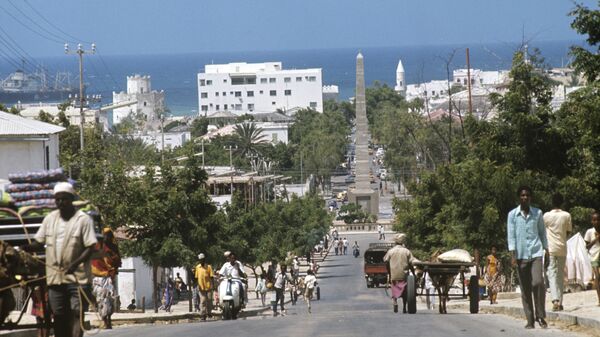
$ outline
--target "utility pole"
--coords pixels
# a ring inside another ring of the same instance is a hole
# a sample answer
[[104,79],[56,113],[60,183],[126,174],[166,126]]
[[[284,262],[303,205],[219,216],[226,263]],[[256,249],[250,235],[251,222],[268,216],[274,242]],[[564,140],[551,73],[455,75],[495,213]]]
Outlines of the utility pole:
[[201,143],[202,157],[202,169],[205,169],[205,160],[204,143],[204,139],[201,139]]
[[472,99],[471,80],[470,65],[470,61],[469,48],[466,48],[466,56],[467,68],[468,88],[468,110],[471,115],[472,113]]
[[300,164],[301,182],[301,191],[303,197],[304,195],[304,188],[303,171],[303,153],[301,149],[300,156],[301,156],[300,160]]
[[73,52],[69,52],[69,47],[66,42],[64,46],[65,54],[77,54],[79,57],[79,66],[80,90],[79,94],[80,114],[80,151],[83,151],[84,147],[84,123],[85,119],[84,112],[84,108],[85,98],[83,94],[83,55],[87,53],[88,54],[94,54],[96,51],[96,47],[95,43],[91,43],[91,50],[83,50],[81,43],[77,45],[77,50]]

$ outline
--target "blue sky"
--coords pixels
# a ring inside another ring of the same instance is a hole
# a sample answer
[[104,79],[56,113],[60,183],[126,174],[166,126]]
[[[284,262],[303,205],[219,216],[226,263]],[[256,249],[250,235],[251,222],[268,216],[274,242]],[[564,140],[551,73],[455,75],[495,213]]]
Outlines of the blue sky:
[[[522,36],[538,41],[555,40],[571,40],[580,38],[570,27],[571,18],[566,15],[573,7],[572,0],[301,0],[143,0],[1,0],[0,5],[0,36],[0,49],[7,49],[1,43],[11,38],[31,56],[52,56],[63,54],[63,42],[94,41],[103,55],[120,54],[162,54],[200,52],[338,48],[347,47],[360,49],[365,47],[506,42],[520,41]],[[590,7],[597,8],[597,1],[581,1]]]

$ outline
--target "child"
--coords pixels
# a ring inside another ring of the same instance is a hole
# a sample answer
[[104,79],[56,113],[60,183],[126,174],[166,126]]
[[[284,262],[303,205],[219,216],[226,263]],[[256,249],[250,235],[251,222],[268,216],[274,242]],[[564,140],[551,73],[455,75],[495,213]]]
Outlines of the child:
[[586,247],[589,253],[593,271],[594,277],[594,288],[596,289],[598,300],[598,306],[600,306],[600,212],[595,211],[592,213],[591,222],[593,228],[588,229],[585,235],[584,239],[586,242]]
[[262,274],[261,274],[256,286],[255,290],[257,294],[258,297],[259,295],[262,303],[262,306],[265,306],[266,296],[267,291],[266,278],[266,274],[264,273]]
[[307,303],[308,307],[308,313],[311,313],[311,302],[313,295],[314,289],[317,285],[317,281],[315,276],[312,270],[309,269],[307,272],[307,277],[306,275],[304,279],[305,293],[305,299]]

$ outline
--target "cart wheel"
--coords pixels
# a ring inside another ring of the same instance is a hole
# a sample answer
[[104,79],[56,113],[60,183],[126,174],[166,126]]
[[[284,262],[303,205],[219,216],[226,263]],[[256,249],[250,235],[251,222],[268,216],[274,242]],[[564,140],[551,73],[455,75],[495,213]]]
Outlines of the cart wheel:
[[407,310],[409,314],[415,314],[417,310],[416,299],[416,285],[415,276],[411,274],[407,276],[407,287],[405,291],[407,292]]
[[469,295],[470,313],[474,314],[478,313],[479,309],[479,277],[475,275],[474,275],[470,277],[469,286]]

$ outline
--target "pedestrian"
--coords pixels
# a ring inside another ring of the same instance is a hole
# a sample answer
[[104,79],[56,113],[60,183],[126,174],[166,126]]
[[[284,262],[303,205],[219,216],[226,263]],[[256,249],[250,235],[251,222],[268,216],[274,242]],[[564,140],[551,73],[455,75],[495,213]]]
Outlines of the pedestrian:
[[277,304],[280,303],[281,314],[283,315],[287,314],[287,313],[284,307],[285,297],[286,282],[291,281],[291,277],[287,273],[287,266],[284,264],[280,264],[280,273],[277,273],[274,285],[275,295],[276,296],[274,305],[273,306],[273,315],[276,316],[278,315],[277,308]]
[[266,273],[260,274],[255,290],[257,294],[261,300],[262,304],[262,306],[265,306],[266,296],[267,290],[266,277]]
[[75,190],[71,184],[66,182],[60,182],[55,185],[53,192],[57,210],[53,211],[44,218],[41,226],[34,237],[35,241],[21,248],[27,251],[34,251],[45,246],[46,266],[46,282],[48,286],[48,297],[50,306],[54,319],[54,332],[57,337],[82,337],[84,331],[80,328],[83,324],[81,312],[87,311],[87,303],[79,300],[84,297],[82,293],[89,294],[92,279],[90,262],[90,258],[97,240],[95,235],[93,219],[82,211],[76,210],[73,204],[76,194]]
[[339,246],[339,242],[337,238],[335,240],[334,238],[333,244],[335,255],[338,255]]
[[432,311],[435,307],[436,301],[436,290],[432,280],[428,272],[425,272],[425,283],[426,295],[427,295],[426,300],[427,308]]
[[507,219],[507,236],[508,248],[512,255],[512,266],[517,268],[520,286],[522,303],[527,321],[525,329],[533,329],[536,321],[543,328],[547,328],[545,306],[545,287],[543,275],[543,258],[548,255],[548,245],[545,227],[541,210],[530,205],[532,197],[532,190],[526,186],[520,186],[517,191],[519,199],[519,206],[509,212]]
[[378,232],[379,236],[378,240],[385,240],[385,234],[383,225],[379,224],[378,227]]
[[127,306],[127,310],[131,311],[135,311],[137,308],[136,304],[136,300],[134,299],[132,299],[130,304]]
[[497,251],[495,246],[491,246],[491,254],[486,257],[486,265],[484,268],[484,278],[485,284],[488,289],[488,296],[491,304],[497,304],[497,294],[502,287],[501,276],[501,262],[497,255]]
[[552,197],[552,210],[544,214],[543,218],[546,229],[546,233],[548,242],[549,260],[548,270],[547,270],[549,285],[552,297],[552,311],[562,311],[563,307],[562,303],[564,287],[564,271],[567,253],[567,239],[569,234],[572,230],[572,226],[571,215],[567,212],[561,209],[564,199],[560,193],[555,193]]
[[311,303],[313,296],[314,290],[317,284],[317,280],[312,270],[308,269],[306,277],[305,275],[304,282],[305,292],[304,296],[307,303],[308,309],[308,313],[311,313]]
[[168,277],[166,285],[164,289],[164,296],[163,294],[164,301],[164,305],[163,309],[167,312],[171,312],[171,308],[173,304],[174,300],[175,283],[171,277]]
[[298,279],[300,272],[300,263],[298,257],[299,256],[294,256],[292,269],[294,281]]
[[195,268],[195,277],[197,281],[198,292],[200,300],[200,314],[201,320],[205,321],[207,317],[212,318],[213,291],[214,287],[214,273],[211,265],[206,263],[205,254],[201,253],[197,256],[199,262]]
[[407,313],[407,294],[405,290],[407,283],[407,272],[409,269],[414,272],[413,264],[416,260],[413,256],[410,250],[405,247],[406,235],[402,233],[395,235],[394,240],[395,246],[387,251],[383,259],[386,264],[391,283],[391,287],[393,304],[393,311],[398,313],[398,308],[397,299],[401,297],[403,302],[403,313]]
[[357,241],[355,241],[352,247],[353,249],[353,255],[356,259],[360,254],[360,249],[359,245]]
[[114,311],[114,305],[115,287],[114,289],[115,278],[121,265],[121,259],[117,243],[114,237],[114,233],[110,227],[105,227],[103,230],[103,238],[96,244],[95,249],[98,256],[91,260],[93,279],[93,294],[95,295],[99,313],[106,329],[112,329],[112,324],[111,317]]
[[177,272],[176,275],[174,282],[175,282],[175,287],[176,299],[179,300],[181,295],[181,292],[185,290],[186,286],[186,285],[182,277],[181,277],[179,272]]
[[591,218],[591,223],[593,227],[587,230],[584,237],[590,258],[594,276],[594,288],[596,289],[598,301],[598,306],[600,306],[600,212],[594,211]]
[[349,242],[345,236],[342,241],[343,250],[343,254],[346,255],[347,255],[348,248],[349,246]]

